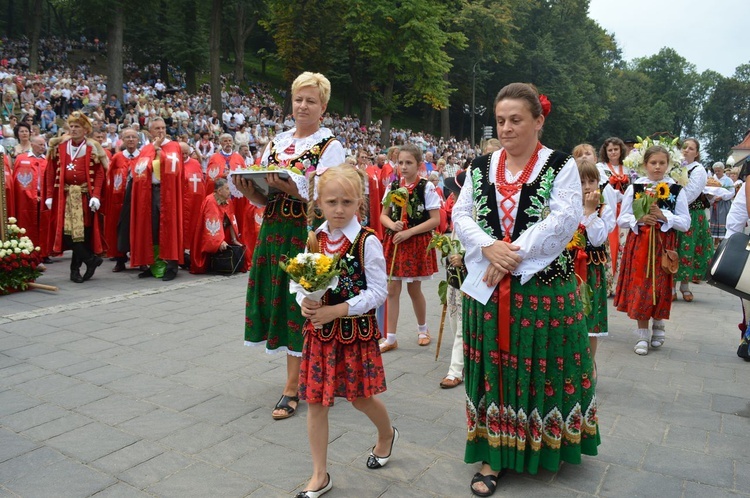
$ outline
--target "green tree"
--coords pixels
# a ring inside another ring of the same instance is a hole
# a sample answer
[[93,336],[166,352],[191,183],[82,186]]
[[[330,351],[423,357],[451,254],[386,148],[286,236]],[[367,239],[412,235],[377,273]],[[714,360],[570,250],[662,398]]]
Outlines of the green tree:
[[728,78],[719,76],[713,91],[707,100],[702,113],[703,135],[708,141],[706,152],[711,160],[724,160],[729,153],[731,148],[741,142],[750,129],[750,102],[747,97],[750,93],[750,64],[745,64],[738,67],[732,77]]

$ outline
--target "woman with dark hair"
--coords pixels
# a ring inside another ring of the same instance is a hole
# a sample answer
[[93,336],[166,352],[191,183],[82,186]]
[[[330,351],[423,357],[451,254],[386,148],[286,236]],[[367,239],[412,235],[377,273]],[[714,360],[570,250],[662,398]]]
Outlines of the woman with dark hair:
[[[610,137],[604,141],[599,151],[597,167],[600,174],[600,190],[604,193],[606,203],[610,205],[617,219],[619,214],[624,194],[630,183],[631,170],[623,164],[628,152],[624,141],[616,137]],[[607,276],[608,295],[613,296],[618,278],[618,269],[622,256],[622,251],[627,235],[627,229],[616,228],[609,234],[610,266],[610,271]],[[608,183],[611,189],[604,189]]]
[[11,155],[15,158],[22,154],[27,153],[31,151],[31,143],[32,129],[31,125],[22,120],[15,128],[14,131],[15,136],[18,142],[11,151]]
[[[466,249],[465,260],[471,282],[473,273],[484,272],[483,282],[476,285],[476,298],[464,297],[463,322],[468,431],[465,459],[466,463],[483,462],[471,482],[471,491],[480,497],[493,494],[499,477],[508,469],[536,474],[540,467],[555,472],[563,461],[580,464],[582,454],[596,455],[599,437],[591,358],[585,318],[573,269],[573,258],[566,250],[578,229],[583,210],[581,184],[576,164],[569,155],[544,147],[538,139],[552,104],[530,84],[514,83],[502,88],[495,101],[494,110],[501,150],[475,159],[470,168],[471,180],[465,182],[453,211],[455,231]],[[486,287],[493,289],[487,298]]]
[[[690,282],[699,283],[704,277],[713,252],[713,245],[710,232],[709,221],[706,212],[710,205],[708,199],[703,193],[707,180],[707,173],[702,164],[698,162],[700,158],[700,144],[695,138],[687,138],[683,143],[682,152],[688,173],[688,183],[684,188],[689,206],[691,221],[689,231],[678,233],[677,239],[678,243],[677,250],[680,260],[680,265],[674,281],[680,281],[679,289],[685,302],[692,302],[694,297],[689,287]],[[672,300],[676,300],[677,293],[675,288],[672,293]]]

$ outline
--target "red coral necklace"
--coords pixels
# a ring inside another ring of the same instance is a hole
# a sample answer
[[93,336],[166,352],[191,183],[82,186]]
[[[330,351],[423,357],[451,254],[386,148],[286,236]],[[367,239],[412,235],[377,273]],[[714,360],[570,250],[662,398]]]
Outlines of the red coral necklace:
[[529,179],[538,159],[539,152],[542,147],[542,143],[538,142],[531,156],[527,162],[518,178],[512,182],[508,182],[506,178],[506,165],[507,153],[504,148],[501,152],[496,173],[496,188],[501,196],[499,206],[502,212],[501,222],[505,236],[504,239],[509,242],[514,222],[513,212],[517,203],[514,197],[522,187]]

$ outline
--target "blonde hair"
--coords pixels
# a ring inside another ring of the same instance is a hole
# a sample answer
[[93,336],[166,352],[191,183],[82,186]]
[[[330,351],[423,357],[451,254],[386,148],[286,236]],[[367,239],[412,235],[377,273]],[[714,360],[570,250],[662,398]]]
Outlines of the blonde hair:
[[586,143],[582,143],[574,147],[572,151],[572,155],[576,160],[583,156],[584,152],[588,149],[591,153],[595,157],[597,156],[596,152],[594,148],[591,144]]
[[298,90],[304,87],[314,87],[318,89],[322,105],[327,107],[331,92],[331,85],[329,80],[321,73],[303,72],[294,81],[291,87],[292,95],[296,94]]
[[[359,216],[361,220],[367,216],[367,212],[365,204],[365,182],[367,181],[364,172],[349,164],[343,163],[341,165],[329,168],[317,177],[317,185],[318,199],[325,186],[329,183],[338,181],[346,193],[354,194],[360,202]],[[319,252],[320,248],[313,224],[316,214],[316,205],[317,199],[311,199],[308,204],[308,227],[307,248],[309,252]],[[313,184],[308,191],[314,192]],[[315,180],[315,175],[311,179],[311,185]]]
[[490,147],[494,147],[493,151],[498,150],[502,149],[502,145],[499,139],[495,138],[489,138],[485,143],[482,151],[484,155],[485,154],[492,152],[492,151],[488,150]]

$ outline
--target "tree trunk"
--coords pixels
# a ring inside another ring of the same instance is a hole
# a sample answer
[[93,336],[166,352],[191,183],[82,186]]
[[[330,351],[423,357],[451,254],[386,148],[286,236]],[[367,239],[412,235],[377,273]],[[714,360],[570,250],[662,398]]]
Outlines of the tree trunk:
[[213,0],[212,4],[209,47],[210,69],[211,105],[211,109],[217,111],[220,115],[223,111],[221,97],[220,48],[221,36],[222,4],[222,0]]
[[185,68],[185,77],[186,89],[187,93],[192,95],[197,93],[197,78],[195,66],[191,65]]
[[107,91],[109,95],[115,94],[121,102],[123,98],[123,37],[125,17],[124,12],[124,6],[121,0],[113,2],[113,10],[110,19],[110,24],[108,28],[107,67]]
[[8,3],[7,10],[6,31],[9,38],[12,39],[15,37],[15,27],[14,23],[15,17],[15,4],[14,0],[9,0]]
[[450,107],[448,106],[440,110],[442,111],[440,112],[441,126],[441,130],[440,134],[441,138],[446,139],[450,138]]
[[42,0],[34,0],[33,11],[33,20],[29,58],[30,67],[29,68],[32,73],[38,73],[39,53],[39,41],[41,29],[42,17],[42,7],[43,3]]
[[393,112],[391,107],[392,105],[393,95],[395,80],[395,67],[391,65],[388,68],[388,77],[383,94],[383,101],[385,110],[382,117],[381,136],[381,146],[386,147],[390,146],[391,121]]
[[234,41],[234,53],[235,57],[234,72],[234,77],[237,84],[241,84],[244,77],[245,40],[243,36],[245,25],[245,7],[243,1],[238,1],[235,15],[236,17]]

